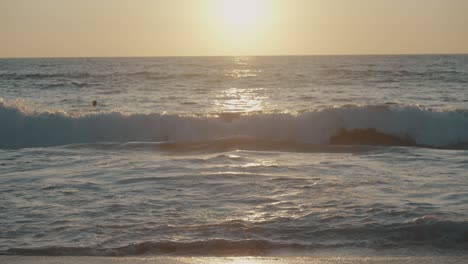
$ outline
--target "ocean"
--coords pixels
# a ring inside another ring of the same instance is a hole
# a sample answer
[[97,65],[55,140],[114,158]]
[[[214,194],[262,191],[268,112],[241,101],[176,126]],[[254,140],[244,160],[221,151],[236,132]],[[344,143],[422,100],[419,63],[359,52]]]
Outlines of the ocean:
[[463,255],[468,253],[468,55],[422,55],[418,56],[294,56],[258,57],[97,58],[0,59],[0,225],[0,255],[78,256],[254,256],[344,254]]

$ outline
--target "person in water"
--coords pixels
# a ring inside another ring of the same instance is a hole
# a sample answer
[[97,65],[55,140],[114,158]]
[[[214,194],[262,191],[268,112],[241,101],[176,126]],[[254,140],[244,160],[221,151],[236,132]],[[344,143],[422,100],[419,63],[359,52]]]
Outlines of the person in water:
[[92,102],[92,106],[95,107],[97,106],[97,100],[93,100]]

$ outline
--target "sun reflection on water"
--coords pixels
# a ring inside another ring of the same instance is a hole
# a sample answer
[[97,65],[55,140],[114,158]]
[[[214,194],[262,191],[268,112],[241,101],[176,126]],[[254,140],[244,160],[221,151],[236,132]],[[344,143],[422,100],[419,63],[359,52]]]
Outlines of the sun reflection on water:
[[233,113],[238,112],[254,112],[263,110],[264,108],[265,100],[269,97],[259,94],[265,90],[262,88],[228,88],[220,93],[214,103],[216,105],[218,112],[229,112]]
[[237,65],[248,65],[249,57],[235,57],[234,59],[233,57],[233,62]]
[[258,70],[245,69],[237,69],[230,71],[227,75],[232,77],[235,78],[244,78],[253,77],[257,77],[257,73],[261,72]]
[[264,110],[266,107],[266,103],[268,98],[266,89],[261,87],[251,87],[246,83],[244,79],[249,78],[257,78],[262,71],[262,70],[252,66],[254,63],[254,59],[247,57],[236,57],[232,59],[232,68],[226,69],[224,73],[227,79],[226,85],[219,93],[214,101],[215,111],[219,113],[241,113],[256,112]]

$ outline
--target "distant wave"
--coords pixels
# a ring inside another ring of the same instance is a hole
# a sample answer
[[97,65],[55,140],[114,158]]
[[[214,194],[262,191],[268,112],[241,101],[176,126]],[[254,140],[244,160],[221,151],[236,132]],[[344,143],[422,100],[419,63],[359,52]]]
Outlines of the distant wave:
[[[326,145],[330,144],[347,145],[375,145],[416,146],[440,148],[455,148],[468,149],[468,115],[466,110],[438,111],[411,106],[403,106],[391,104],[380,105],[331,107],[295,115],[284,113],[226,114],[221,113],[213,116],[184,116],[155,113],[126,115],[118,112],[89,114],[77,116],[56,112],[36,112],[0,100],[0,148],[44,147],[86,143],[113,142],[117,143],[138,142],[211,142],[223,139],[243,138],[254,139],[264,145],[272,144],[278,147],[286,142],[294,144],[300,148],[302,144]],[[239,141],[232,145],[246,145],[246,141]]]
[[443,79],[450,82],[461,82],[463,83],[468,81],[464,72],[455,70],[429,70],[419,71],[397,70],[375,70],[367,69],[369,70],[349,69],[328,69],[324,71],[324,75],[332,77],[339,76],[344,76],[348,78],[364,79],[371,76],[378,77],[383,77],[378,79],[383,80],[387,83],[389,79],[395,78],[393,79],[404,78],[438,80]]
[[180,78],[185,79],[189,79],[202,77],[208,75],[205,73],[177,73],[179,74],[171,73],[173,74],[157,72],[145,71],[141,72],[125,73],[121,75],[124,75],[134,77],[142,77],[147,79],[158,80],[178,79]]
[[[110,76],[121,76],[140,77],[152,79],[193,78],[208,76],[212,76],[214,73],[198,72],[188,72],[172,73],[150,70],[142,70],[144,71],[124,72],[108,72],[104,73],[86,72],[58,72],[54,73],[36,72],[8,72],[0,73],[1,78],[17,80],[26,79],[38,79],[61,78],[84,78]],[[332,68],[330,69],[324,69],[320,72],[324,77],[331,76],[329,77],[344,76],[347,78],[365,78],[371,76],[386,76],[416,78],[439,78],[447,78],[447,80],[465,82],[467,81],[466,76],[463,71],[453,70],[435,70],[415,71],[401,70],[397,71],[393,70],[369,70]],[[228,76],[233,75],[228,73],[218,73],[222,76]],[[307,75],[299,74],[296,76],[302,78],[307,77]]]
[[97,246],[83,247],[65,247],[59,246],[36,248],[11,248],[0,253],[4,255],[62,256],[126,256],[149,255],[198,256],[202,255],[211,256],[238,256],[255,255],[253,256],[292,254],[303,255],[317,250],[345,248],[351,249],[355,248],[386,249],[417,248],[421,250],[443,249],[466,254],[468,243],[468,222],[437,221],[426,217],[407,223],[403,223],[381,226],[376,225],[372,226],[351,227],[343,229],[308,230],[309,234],[322,242],[318,243],[276,242],[262,239],[254,240],[237,240],[215,239],[185,242],[165,241],[148,241],[112,248],[106,248]]
[[[189,79],[203,77],[209,74],[201,72],[199,73],[171,73],[152,71],[140,71],[138,72],[122,72],[100,73],[90,73],[86,72],[76,73],[0,73],[0,78],[15,80],[26,80],[30,79],[35,80],[54,79],[59,78],[74,79],[87,78],[100,77],[98,78],[107,77],[113,77],[117,76],[139,78],[149,79],[153,80],[157,80],[180,79],[178,78]],[[224,77],[224,74],[219,75]]]
[[[6,79],[19,80],[28,79],[39,80],[43,79],[64,78],[83,78],[92,77],[93,75],[89,73],[2,73],[1,72],[0,77]],[[100,76],[102,75],[97,75]]]

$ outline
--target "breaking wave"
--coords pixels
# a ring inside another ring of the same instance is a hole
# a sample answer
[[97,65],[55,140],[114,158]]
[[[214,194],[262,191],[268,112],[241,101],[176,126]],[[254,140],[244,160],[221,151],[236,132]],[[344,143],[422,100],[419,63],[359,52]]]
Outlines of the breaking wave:
[[412,106],[403,106],[390,104],[361,106],[352,105],[339,107],[332,107],[298,114],[280,113],[260,113],[240,115],[222,114],[207,116],[186,116],[155,113],[126,115],[118,112],[88,114],[76,116],[58,112],[39,112],[31,111],[19,106],[0,101],[0,148],[44,147],[86,143],[112,142],[117,143],[141,142],[214,142],[219,144],[220,140],[238,138],[247,139],[251,141],[233,140],[239,146],[254,142],[263,146],[267,145],[282,146],[288,148],[288,144],[301,148],[304,144],[321,145],[370,145],[413,146],[468,149],[468,115],[466,110],[438,111]]

